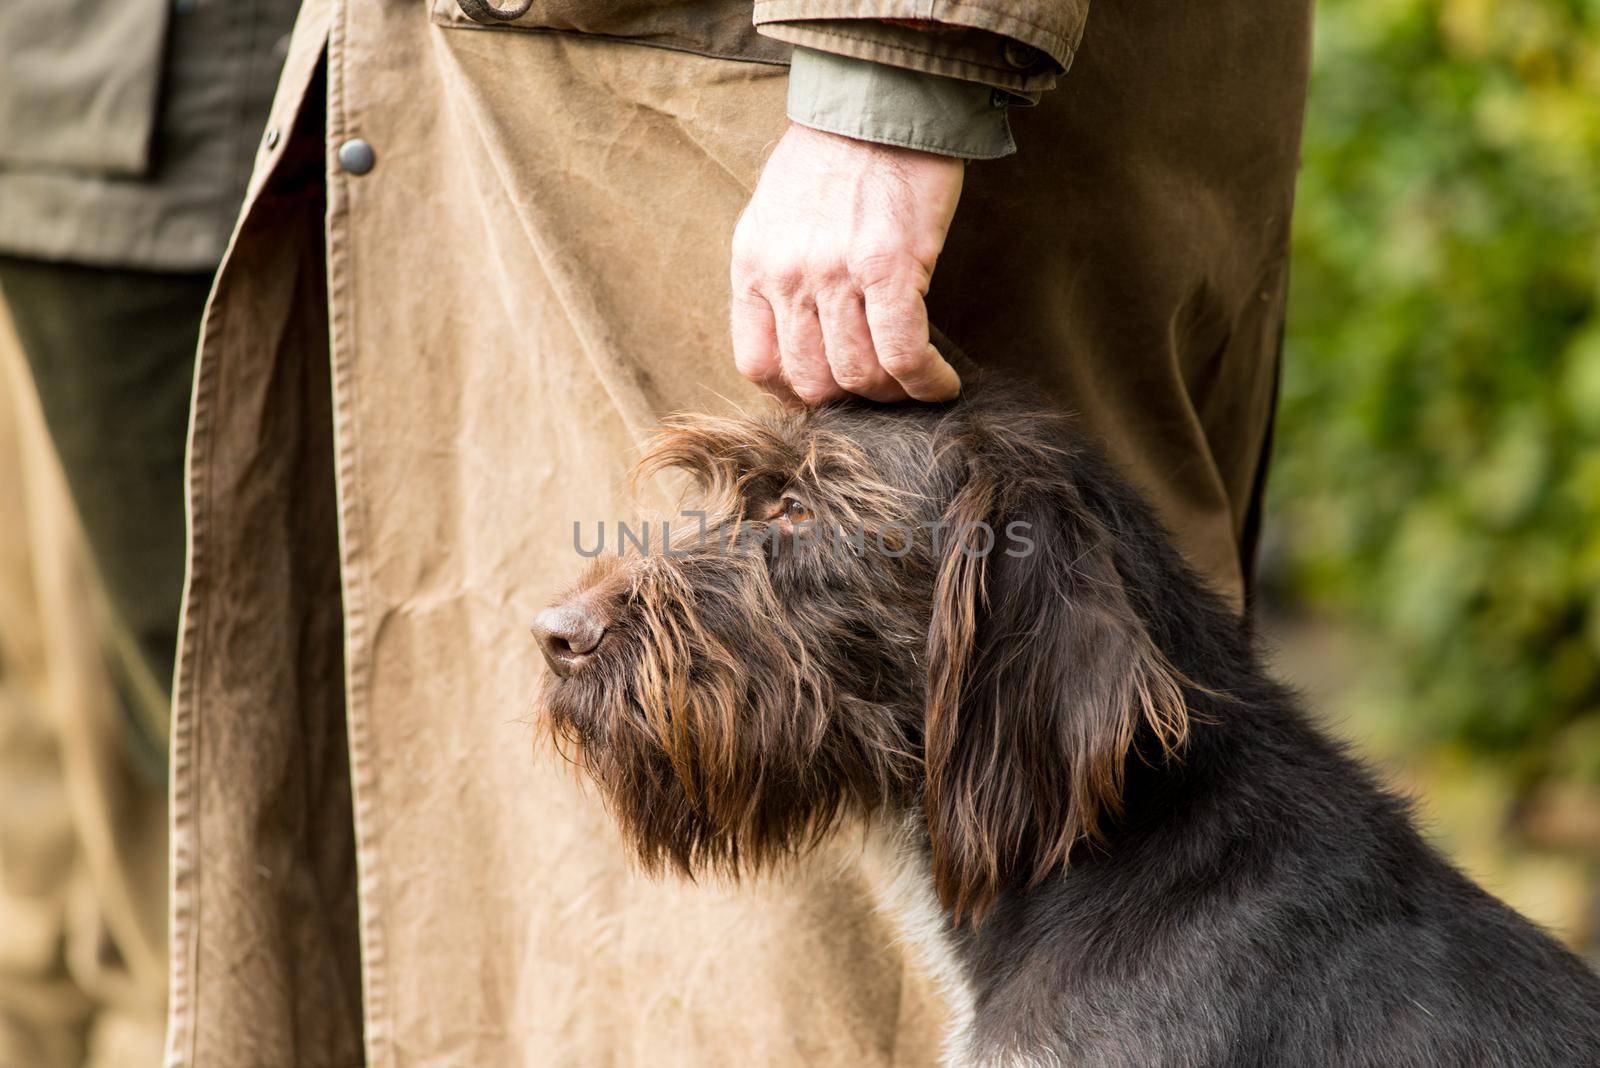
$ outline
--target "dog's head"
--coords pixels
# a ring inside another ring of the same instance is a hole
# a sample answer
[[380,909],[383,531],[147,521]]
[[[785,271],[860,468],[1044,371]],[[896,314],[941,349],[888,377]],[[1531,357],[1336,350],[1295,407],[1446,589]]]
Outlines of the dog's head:
[[927,819],[937,889],[954,914],[980,916],[999,892],[1059,870],[1077,844],[1097,838],[1119,811],[1124,767],[1141,740],[1170,753],[1187,731],[1183,692],[1136,612],[1119,559],[1117,497],[1100,493],[1110,474],[1080,447],[1061,416],[974,390],[950,408],[842,406],[737,419],[687,418],[670,425],[647,454],[642,470],[682,469],[698,487],[664,547],[658,526],[648,552],[606,550],[576,586],[541,615],[535,628],[550,666],[542,701],[562,746],[598,783],[646,866],[738,872],[808,848],[843,815],[920,806]]

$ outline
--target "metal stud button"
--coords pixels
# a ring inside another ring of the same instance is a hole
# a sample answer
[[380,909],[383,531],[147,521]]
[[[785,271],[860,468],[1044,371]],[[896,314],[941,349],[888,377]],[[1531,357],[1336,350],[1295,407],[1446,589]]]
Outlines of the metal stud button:
[[278,130],[275,128],[267,129],[264,140],[265,146],[268,150],[274,149],[278,145],[280,137]]
[[340,166],[347,173],[358,176],[366,174],[372,170],[375,164],[375,154],[370,144],[363,139],[353,138],[342,143],[337,151],[337,159]]

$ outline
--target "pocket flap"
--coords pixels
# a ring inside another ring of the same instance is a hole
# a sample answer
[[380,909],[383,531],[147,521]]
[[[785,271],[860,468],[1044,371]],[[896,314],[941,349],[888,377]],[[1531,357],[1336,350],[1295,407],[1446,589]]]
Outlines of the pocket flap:
[[2,0],[0,8],[0,164],[21,168],[57,168],[135,176],[148,173],[171,0]]

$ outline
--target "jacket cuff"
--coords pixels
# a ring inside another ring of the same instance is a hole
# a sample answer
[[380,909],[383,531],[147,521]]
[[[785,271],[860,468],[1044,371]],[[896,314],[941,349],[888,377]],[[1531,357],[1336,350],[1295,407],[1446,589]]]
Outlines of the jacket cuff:
[[1016,151],[1007,119],[1008,94],[988,86],[799,47],[793,53],[788,89],[788,117],[795,122],[816,129],[853,138],[975,160],[1000,158]]
[[1052,88],[1071,63],[1082,35],[1090,0],[864,0],[754,0],[754,23],[759,33],[790,44],[991,86],[1036,99],[1038,92]]

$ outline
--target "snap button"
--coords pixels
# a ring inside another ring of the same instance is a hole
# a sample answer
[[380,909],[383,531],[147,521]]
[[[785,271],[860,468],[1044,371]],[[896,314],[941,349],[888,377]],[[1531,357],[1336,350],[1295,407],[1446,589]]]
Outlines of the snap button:
[[369,143],[359,138],[353,138],[342,143],[337,151],[337,159],[340,166],[347,173],[358,176],[371,172],[375,164],[375,153]]
[[264,139],[265,147],[269,150],[274,149],[279,142],[280,136],[277,128],[271,128],[266,131]]
[[1020,41],[1008,38],[1004,41],[1003,54],[1007,63],[1018,69],[1025,69],[1031,67],[1038,61],[1040,53],[1037,49]]

